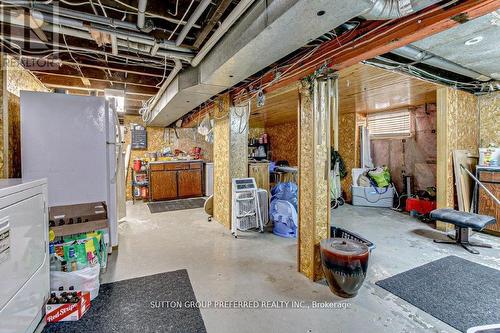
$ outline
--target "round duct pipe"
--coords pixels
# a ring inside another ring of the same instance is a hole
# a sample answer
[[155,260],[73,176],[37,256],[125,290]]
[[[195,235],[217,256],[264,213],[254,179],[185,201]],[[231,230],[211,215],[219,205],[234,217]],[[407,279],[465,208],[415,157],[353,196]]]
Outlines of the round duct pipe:
[[429,6],[441,2],[438,0],[371,0],[373,4],[372,8],[366,13],[361,16],[369,20],[377,20],[394,19],[406,16],[423,9]]

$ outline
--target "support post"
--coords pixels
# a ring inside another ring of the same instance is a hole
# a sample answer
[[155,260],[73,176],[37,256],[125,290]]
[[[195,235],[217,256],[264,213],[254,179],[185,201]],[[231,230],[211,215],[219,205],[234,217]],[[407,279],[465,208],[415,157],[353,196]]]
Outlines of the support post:
[[214,133],[214,218],[228,229],[231,229],[231,213],[232,191],[231,186],[233,178],[243,178],[248,177],[248,112],[250,112],[248,108],[235,108],[231,106],[230,94],[226,94],[216,99],[215,102],[213,117],[215,118]]
[[[455,180],[453,168],[453,150],[464,149],[477,153],[479,140],[478,138],[479,128],[477,97],[469,93],[448,87],[442,87],[437,90],[437,208],[455,208]],[[435,224],[438,230],[447,231],[454,229],[453,225],[439,221]]]
[[321,240],[328,238],[330,233],[330,149],[331,115],[335,101],[335,78],[329,77],[322,77],[311,82],[303,81],[299,83],[299,104],[298,108],[299,138],[299,208],[298,261],[298,270],[313,281],[320,280],[323,276],[321,265],[319,246]]

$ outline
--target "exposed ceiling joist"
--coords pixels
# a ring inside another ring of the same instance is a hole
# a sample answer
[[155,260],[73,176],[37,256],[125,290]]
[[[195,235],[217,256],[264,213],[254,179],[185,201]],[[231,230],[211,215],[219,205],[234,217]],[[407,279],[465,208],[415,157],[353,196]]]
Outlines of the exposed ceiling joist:
[[100,81],[91,80],[87,79],[90,84],[84,84],[81,77],[75,77],[71,78],[54,76],[40,74],[36,76],[47,86],[68,86],[76,88],[91,88],[91,90],[117,89],[124,90],[131,95],[132,93],[137,94],[148,96],[155,95],[159,88],[153,87],[140,87],[131,85],[127,85],[122,83],[117,83],[111,84],[110,82]]
[[213,29],[233,0],[222,0],[205,26],[202,30],[197,37],[195,43],[192,45],[196,48],[199,48]]
[[[104,88],[85,87],[81,86],[73,85],[58,84],[54,84],[44,83],[48,88],[55,88],[69,90],[74,90],[91,91],[104,92]],[[137,96],[150,97],[155,95],[153,94],[130,91],[127,90],[125,93],[127,95]]]
[[[99,65],[79,62],[77,66],[97,69],[108,70],[113,72],[117,72],[133,74],[144,76],[153,77],[163,77],[163,74],[157,73],[150,71],[147,72],[134,69],[136,67],[128,66],[115,65],[111,66]],[[48,62],[52,62],[58,65],[69,66],[75,69],[76,63],[69,61],[65,61],[57,59],[54,60],[48,59],[43,60],[48,63]],[[44,56],[36,56],[22,55],[21,58],[32,59],[36,60],[37,59],[42,59]]]
[[[127,79],[121,80],[116,80],[105,78],[99,77],[101,78],[91,77],[85,75],[85,78],[91,81],[95,81],[106,82],[116,84],[124,84],[130,86],[146,87],[153,88],[157,86],[154,84],[144,84],[133,82],[128,81]],[[39,71],[36,70],[31,72],[33,73],[39,77],[44,78],[47,76],[52,76],[68,78],[81,78],[81,76],[77,75],[64,74],[56,72],[49,72]]]

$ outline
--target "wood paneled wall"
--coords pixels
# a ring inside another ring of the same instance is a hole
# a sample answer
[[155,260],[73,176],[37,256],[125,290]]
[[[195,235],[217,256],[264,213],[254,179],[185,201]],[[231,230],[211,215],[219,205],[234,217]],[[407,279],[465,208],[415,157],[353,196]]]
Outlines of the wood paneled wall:
[[230,96],[227,94],[222,96],[215,102],[214,115],[216,119],[214,129],[214,218],[228,229],[231,229],[231,201],[232,195],[231,188],[232,178],[241,178],[248,177],[248,135],[249,129],[248,125],[241,126],[242,110],[235,111],[231,107]]
[[360,164],[360,158],[359,154],[360,148],[358,124],[359,118],[361,115],[355,113],[341,114],[339,116],[339,153],[344,161],[347,172],[346,177],[341,180],[341,186],[342,190],[345,194],[345,200],[349,202],[352,201],[352,192],[351,188],[352,182],[352,177],[351,170],[354,168],[358,168]]
[[270,147],[272,154],[272,161],[287,160],[290,166],[298,166],[298,126],[297,121],[294,121],[278,125],[267,127],[265,129],[270,141]]
[[[437,158],[438,162],[437,167],[437,204],[438,208],[455,207],[455,191],[452,154],[454,150],[461,149],[468,150],[472,153],[477,154],[479,141],[479,114],[477,106],[477,97],[471,94],[451,88],[444,87],[437,90]],[[451,230],[452,226],[446,223],[438,222],[436,227],[441,230]]]
[[28,71],[23,68],[13,57],[4,54],[0,54],[0,61],[1,65],[0,72],[0,80],[2,87],[0,94],[0,127],[2,135],[0,135],[0,177],[10,178],[21,177],[21,161],[20,122],[20,90],[35,91],[50,91],[41,82]]
[[[323,276],[320,259],[319,246],[320,242],[329,237],[330,215],[329,175],[330,131],[329,114],[319,107],[316,111],[313,105],[309,84],[301,81],[300,86],[299,111],[299,213],[298,256],[298,270],[314,282]],[[318,119],[322,119],[328,126],[321,126],[321,130],[317,127]]]
[[492,143],[499,148],[500,144],[500,125],[499,127],[500,119],[500,92],[495,92],[497,93],[492,93],[478,97],[478,103],[480,115],[480,140],[479,147],[486,147]]

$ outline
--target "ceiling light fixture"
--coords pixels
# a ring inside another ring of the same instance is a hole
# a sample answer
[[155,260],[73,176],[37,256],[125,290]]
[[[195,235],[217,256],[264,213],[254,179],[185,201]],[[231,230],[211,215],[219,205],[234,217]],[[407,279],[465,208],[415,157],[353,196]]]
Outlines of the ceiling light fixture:
[[475,37],[466,41],[465,42],[464,44],[468,46],[471,46],[476,44],[482,41],[483,39],[483,37],[482,36],[479,36]]

